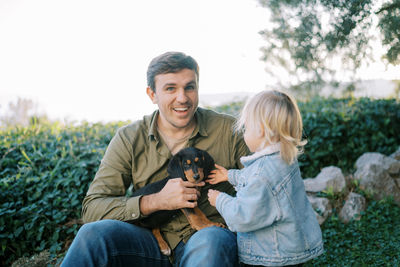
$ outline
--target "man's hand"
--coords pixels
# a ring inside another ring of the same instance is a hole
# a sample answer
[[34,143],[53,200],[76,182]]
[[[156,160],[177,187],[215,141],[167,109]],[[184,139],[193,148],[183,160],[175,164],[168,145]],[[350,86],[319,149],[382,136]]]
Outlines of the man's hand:
[[211,171],[209,175],[208,174],[208,179],[205,181],[211,184],[216,184],[224,181],[228,181],[228,170],[223,167],[219,165],[215,164],[216,169]]
[[208,199],[211,205],[215,207],[216,205],[216,200],[218,196],[221,193],[217,190],[209,189],[208,192]]
[[188,181],[184,181],[180,178],[173,178],[175,179],[170,179],[161,191],[157,193],[149,195],[142,196],[140,200],[140,210],[143,215],[148,215],[156,211],[161,210],[173,210],[183,208],[193,208],[197,206],[197,200],[200,195],[200,193],[197,187],[206,185],[202,182],[196,184]]

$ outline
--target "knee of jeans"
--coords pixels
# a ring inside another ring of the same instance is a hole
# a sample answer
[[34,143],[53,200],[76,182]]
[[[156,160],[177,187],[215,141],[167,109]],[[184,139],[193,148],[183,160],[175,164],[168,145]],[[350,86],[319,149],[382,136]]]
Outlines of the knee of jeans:
[[228,267],[237,266],[238,261],[237,254],[237,248],[236,235],[230,231],[226,229],[218,227],[209,227],[198,231],[189,239],[185,246],[184,252],[181,259],[180,258],[179,266],[230,266]]
[[102,221],[98,221],[89,223],[83,225],[78,232],[77,237],[89,241],[96,241],[96,240],[105,238],[106,235],[111,234],[112,234],[112,230],[114,226],[114,225],[118,223],[117,221],[109,220],[100,220]]
[[187,245],[192,246],[200,246],[205,245],[205,247],[211,250],[219,249],[223,247],[236,249],[237,245],[236,240],[236,235],[230,231],[226,229],[218,227],[207,227],[195,233],[188,241]]

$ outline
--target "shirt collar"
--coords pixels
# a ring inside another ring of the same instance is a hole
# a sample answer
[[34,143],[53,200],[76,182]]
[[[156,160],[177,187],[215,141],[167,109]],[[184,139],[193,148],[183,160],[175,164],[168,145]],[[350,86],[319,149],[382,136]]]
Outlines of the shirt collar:
[[149,117],[150,117],[149,124],[148,123],[149,130],[148,134],[149,138],[153,138],[153,140],[158,140],[159,138],[159,136],[157,132],[157,119],[159,115],[159,110],[155,110]]
[[199,134],[202,136],[208,136],[207,130],[206,128],[207,122],[207,118],[205,118],[204,113],[204,109],[199,107],[198,107],[194,115],[196,120],[197,120],[197,125],[194,131],[194,136],[198,134]]

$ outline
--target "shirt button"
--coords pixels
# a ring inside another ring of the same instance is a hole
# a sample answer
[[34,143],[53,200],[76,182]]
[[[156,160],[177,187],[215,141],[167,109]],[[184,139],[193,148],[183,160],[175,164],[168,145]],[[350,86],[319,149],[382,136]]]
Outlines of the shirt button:
[[132,217],[135,218],[136,216],[136,214],[134,213],[132,213]]

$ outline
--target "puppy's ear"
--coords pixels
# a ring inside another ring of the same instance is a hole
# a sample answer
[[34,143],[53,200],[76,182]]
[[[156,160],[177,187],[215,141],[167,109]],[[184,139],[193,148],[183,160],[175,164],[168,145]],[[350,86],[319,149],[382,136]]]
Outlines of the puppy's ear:
[[214,169],[215,168],[215,164],[214,160],[211,155],[207,152],[203,150],[202,151],[202,156],[204,159],[204,166],[203,166],[205,178],[206,177],[209,175],[210,171]]
[[170,159],[167,170],[168,174],[171,178],[181,178],[184,180],[186,180],[182,165],[182,158],[180,154],[178,153],[177,153]]

